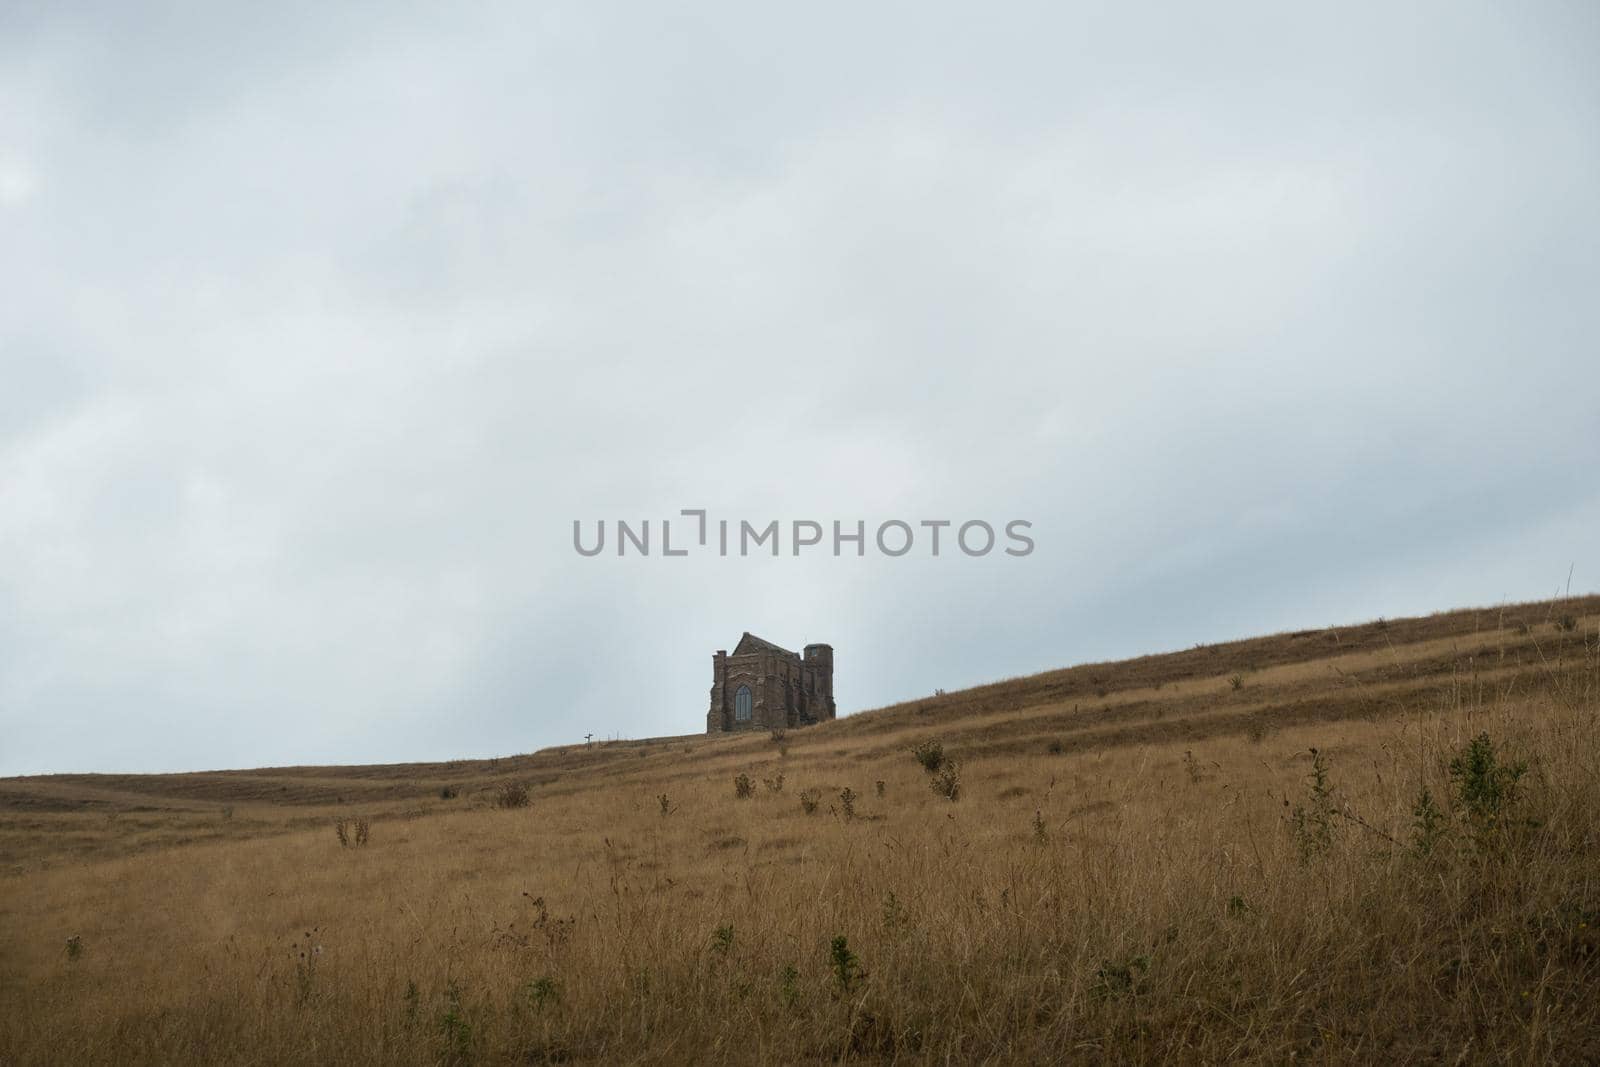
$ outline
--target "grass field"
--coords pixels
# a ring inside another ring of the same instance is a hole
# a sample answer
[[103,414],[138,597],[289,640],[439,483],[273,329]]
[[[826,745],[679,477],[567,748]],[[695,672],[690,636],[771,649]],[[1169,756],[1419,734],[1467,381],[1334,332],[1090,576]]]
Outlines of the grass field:
[[[561,748],[487,761],[150,775],[64,775],[0,780],[0,1063],[17,1063],[1240,1062],[1600,1063],[1600,596],[1284,634],[1115,663],[1085,665],[872,711],[784,736],[688,737]],[[939,741],[946,761],[930,773],[912,749]]]

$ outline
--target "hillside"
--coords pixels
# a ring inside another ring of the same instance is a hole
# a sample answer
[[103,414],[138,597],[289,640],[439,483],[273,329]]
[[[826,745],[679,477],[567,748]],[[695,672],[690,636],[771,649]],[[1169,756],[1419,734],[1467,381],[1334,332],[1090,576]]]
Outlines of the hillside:
[[[853,715],[784,736],[682,737],[561,747],[493,760],[144,775],[66,774],[0,780],[0,996],[13,1008],[0,1023],[0,1062],[601,1062],[1288,1059],[1578,1060],[1600,1056],[1600,747],[1594,734],[1600,685],[1600,596],[1295,632],[1044,673]],[[1498,808],[1486,814],[1449,769],[1485,733]],[[911,750],[936,739],[955,768],[928,774]],[[332,824],[370,825],[370,844],[342,848]],[[509,789],[526,788],[527,807],[499,807]]]

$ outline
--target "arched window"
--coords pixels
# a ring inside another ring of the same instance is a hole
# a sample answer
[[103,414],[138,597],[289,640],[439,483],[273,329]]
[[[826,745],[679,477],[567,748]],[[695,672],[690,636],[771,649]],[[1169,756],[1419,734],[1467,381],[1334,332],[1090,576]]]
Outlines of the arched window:
[[750,721],[752,714],[752,695],[748,686],[741,685],[736,692],[735,705],[735,716],[737,721]]

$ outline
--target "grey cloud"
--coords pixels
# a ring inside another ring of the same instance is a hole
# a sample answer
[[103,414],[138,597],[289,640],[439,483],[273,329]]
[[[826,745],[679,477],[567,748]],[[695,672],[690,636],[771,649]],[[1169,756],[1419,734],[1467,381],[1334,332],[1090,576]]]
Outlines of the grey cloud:
[[[367,7],[85,9],[0,15],[0,406],[0,773],[425,758],[495,753],[599,735],[693,731],[702,720],[708,655],[746,628],[788,643],[832,641],[844,711],[1008,674],[1288,626],[1550,594],[1566,578],[1594,587],[1600,258],[1600,112],[1592,5],[1358,5],[1317,13],[1258,3],[1178,12],[1048,4],[998,17],[937,4],[772,11],[721,4],[682,14],[585,4],[430,12]],[[1027,559],[580,559],[569,546],[572,519],[661,518],[696,505],[733,520],[1033,519],[1039,548]]]

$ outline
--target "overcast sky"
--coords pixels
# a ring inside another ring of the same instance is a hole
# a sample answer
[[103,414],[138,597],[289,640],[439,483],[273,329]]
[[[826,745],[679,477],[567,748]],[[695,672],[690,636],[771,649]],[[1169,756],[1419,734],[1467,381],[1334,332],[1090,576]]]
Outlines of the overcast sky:
[[[1452,3],[1200,5],[723,5],[670,15],[649,4],[104,5],[0,7],[0,774],[439,759],[507,754],[580,739],[703,731],[713,652],[750,630],[785,646],[833,643],[841,713],[1016,674],[1250,634],[1553,595],[1600,588],[1600,5]],[[660,557],[659,522],[686,507],[748,522],[942,520],[1032,521],[1033,554],[790,555]],[[579,557],[571,523],[653,519],[652,555]]]

